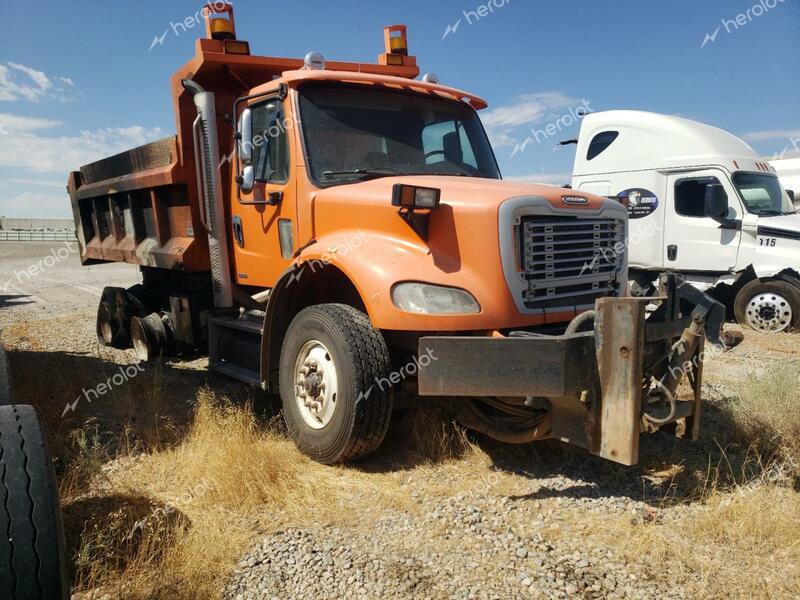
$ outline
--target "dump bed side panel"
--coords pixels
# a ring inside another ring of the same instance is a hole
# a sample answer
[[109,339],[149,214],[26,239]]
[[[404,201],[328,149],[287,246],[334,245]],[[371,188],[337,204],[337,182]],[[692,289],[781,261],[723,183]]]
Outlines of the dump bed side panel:
[[70,174],[68,186],[80,249],[82,263],[120,262],[193,272],[209,270],[208,245],[197,201],[195,173],[180,160],[176,136],[171,136],[84,166]]

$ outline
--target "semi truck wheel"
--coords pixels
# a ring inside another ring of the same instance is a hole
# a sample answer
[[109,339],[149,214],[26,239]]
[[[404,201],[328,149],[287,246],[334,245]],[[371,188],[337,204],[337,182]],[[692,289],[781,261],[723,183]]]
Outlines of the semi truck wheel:
[[63,530],[56,483],[51,462],[34,409],[30,406],[11,405],[0,407],[0,533],[0,599],[64,599],[69,597],[69,587],[67,582]]
[[785,281],[755,279],[743,287],[736,296],[734,307],[735,316],[738,323],[764,333],[775,333],[784,331],[800,329],[800,289]]
[[325,465],[353,460],[367,455],[378,448],[387,433],[392,410],[389,376],[391,367],[388,349],[381,333],[374,328],[365,314],[352,307],[341,304],[324,304],[306,308],[297,315],[289,326],[281,351],[279,379],[284,418],[290,435],[302,452]]

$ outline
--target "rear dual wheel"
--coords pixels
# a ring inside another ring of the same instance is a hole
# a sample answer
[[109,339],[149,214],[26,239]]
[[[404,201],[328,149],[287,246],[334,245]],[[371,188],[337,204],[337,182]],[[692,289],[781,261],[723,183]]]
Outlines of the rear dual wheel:
[[159,299],[142,285],[138,284],[128,289],[113,287],[104,288],[98,308],[96,323],[97,338],[102,346],[120,349],[130,348],[132,344],[131,333],[131,322],[134,317],[143,317],[151,312],[150,306],[156,306]]
[[779,280],[764,280],[756,279],[743,287],[736,296],[734,310],[737,322],[763,333],[775,333],[793,330],[800,330],[800,288],[788,282]]

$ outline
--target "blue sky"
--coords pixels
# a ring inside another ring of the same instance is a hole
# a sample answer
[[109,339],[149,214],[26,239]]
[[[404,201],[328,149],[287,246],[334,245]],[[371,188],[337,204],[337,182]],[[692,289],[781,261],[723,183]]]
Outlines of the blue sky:
[[[442,82],[485,96],[491,108],[481,113],[493,140],[503,175],[559,184],[569,182],[574,147],[556,148],[556,141],[577,136],[577,124],[549,136],[531,134],[586,104],[592,111],[627,108],[677,114],[716,125],[743,137],[765,156],[800,147],[800,0],[614,1],[469,0],[382,2],[360,0],[275,2],[271,0],[235,0],[238,38],[250,41],[253,54],[301,56],[314,48],[330,59],[373,61],[382,48],[382,26],[397,23],[408,24],[410,48],[424,71],[437,72]],[[66,217],[71,215],[64,189],[68,171],[97,158],[174,133],[168,82],[170,74],[191,56],[200,25],[186,31],[171,25],[195,17],[202,4],[196,1],[135,1],[80,0],[73,2],[0,0],[3,35],[0,39],[0,215]],[[162,44],[150,45],[165,33]]]

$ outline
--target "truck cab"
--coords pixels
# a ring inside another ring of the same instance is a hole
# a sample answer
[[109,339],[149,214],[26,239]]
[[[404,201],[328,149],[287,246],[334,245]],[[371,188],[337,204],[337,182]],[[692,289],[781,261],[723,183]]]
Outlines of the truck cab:
[[[639,435],[676,422],[680,435],[699,436],[702,374],[697,367],[706,340],[721,346],[722,305],[687,284],[665,277],[658,297],[645,300],[626,296],[628,211],[620,201],[572,190],[503,181],[478,113],[487,103],[474,94],[441,84],[434,75],[421,75],[402,24],[384,28],[384,52],[375,64],[327,61],[315,51],[300,59],[251,55],[248,42],[236,38],[232,6],[216,3],[205,6],[206,36],[196,41],[195,56],[176,71],[171,80],[177,135],[82,167],[71,174],[68,184],[83,263],[124,261],[141,266],[142,284],[129,289],[106,288],[98,308],[97,335],[101,344],[134,351],[142,362],[207,353],[209,369],[279,396],[289,435],[303,451],[324,464],[355,460],[374,451],[383,441],[393,411],[426,402],[446,401],[463,425],[509,444],[556,438],[625,465],[637,462]],[[654,301],[662,308],[646,317],[645,306]]]
[[646,293],[661,271],[677,272],[695,285],[711,292],[728,306],[731,317],[762,332],[775,332],[800,327],[800,218],[771,165],[740,139],[718,128],[679,117],[636,111],[610,111],[587,115],[583,121],[577,145],[572,184],[574,189],[619,199],[627,205],[630,226],[629,251],[632,288]]

